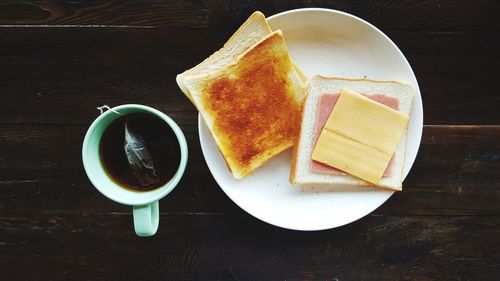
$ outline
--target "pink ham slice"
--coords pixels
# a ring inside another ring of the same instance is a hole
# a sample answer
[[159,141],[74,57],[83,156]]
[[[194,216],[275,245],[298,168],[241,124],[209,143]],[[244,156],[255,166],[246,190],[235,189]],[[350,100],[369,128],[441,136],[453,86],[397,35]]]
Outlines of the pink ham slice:
[[[335,93],[333,94],[325,94],[320,97],[319,101],[318,110],[317,114],[314,138],[313,142],[316,143],[322,130],[325,125],[328,118],[338,100],[340,96],[340,93]],[[312,160],[311,167],[311,171],[319,173],[335,175],[345,175],[346,173],[340,170],[319,162]],[[382,94],[375,94],[371,95],[363,94],[367,97],[377,102],[385,105],[393,109],[398,110],[399,108],[399,102],[396,98],[388,97]],[[393,167],[394,158],[392,158],[387,167],[382,177],[387,177],[391,176]]]

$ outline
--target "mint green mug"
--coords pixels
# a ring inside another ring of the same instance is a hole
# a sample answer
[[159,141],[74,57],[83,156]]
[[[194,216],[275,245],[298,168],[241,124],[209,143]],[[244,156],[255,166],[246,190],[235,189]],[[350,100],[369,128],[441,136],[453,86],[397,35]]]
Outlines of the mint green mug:
[[[185,137],[178,125],[169,117],[165,114],[153,108],[141,105],[133,104],[127,104],[115,107],[108,110],[103,113],[92,123],[85,136],[82,149],[82,156],[84,168],[88,177],[97,190],[110,199],[119,203],[133,206],[133,218],[135,231],[138,236],[151,236],[155,234],[158,228],[159,222],[159,205],[158,201],[172,191],[178,183],[184,172],[186,167],[188,155],[188,150]],[[149,191],[132,191],[121,187],[112,180],[106,173],[100,159],[99,152],[99,146],[104,131],[114,120],[122,116],[130,113],[142,113],[151,114],[165,121],[172,130],[177,138],[179,144],[181,156],[178,168],[174,176],[164,185]]]

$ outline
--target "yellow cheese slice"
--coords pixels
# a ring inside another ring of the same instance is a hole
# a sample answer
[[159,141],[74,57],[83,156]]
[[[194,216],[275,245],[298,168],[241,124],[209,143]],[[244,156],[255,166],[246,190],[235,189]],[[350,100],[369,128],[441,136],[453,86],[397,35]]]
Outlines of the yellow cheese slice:
[[369,147],[359,142],[357,142],[330,131],[325,131],[319,138],[312,155],[313,159],[359,177],[369,182],[378,183],[384,172],[387,165],[391,158],[391,156]]
[[329,117],[319,137],[312,154],[312,159],[342,170],[374,184],[378,184],[399,143],[408,123],[408,116],[350,90],[343,89],[340,97]]

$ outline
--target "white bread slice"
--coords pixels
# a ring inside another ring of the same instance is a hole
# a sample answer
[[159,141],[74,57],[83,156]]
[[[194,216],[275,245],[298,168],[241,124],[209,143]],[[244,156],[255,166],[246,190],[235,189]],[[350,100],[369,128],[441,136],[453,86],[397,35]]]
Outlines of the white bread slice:
[[[295,144],[292,159],[290,178],[291,184],[312,185],[326,185],[343,187],[350,186],[369,186],[373,187],[374,185],[351,175],[330,175],[317,173],[310,170],[311,162],[311,156],[314,146],[313,139],[315,128],[319,97],[326,93],[340,93],[342,88],[347,88],[361,93],[372,94],[383,94],[390,97],[396,97],[399,101],[399,111],[406,114],[410,115],[413,96],[414,95],[411,86],[394,81],[377,81],[366,79],[349,79],[330,77],[325,77],[317,75],[310,79],[306,87],[307,96],[301,117],[301,126],[300,135]],[[402,137],[394,155],[394,160],[392,174],[391,176],[382,178],[378,187],[391,190],[400,191],[402,188],[402,177],[406,148],[406,142],[407,132],[405,132]]]
[[185,79],[190,76],[194,76],[214,71],[223,67],[235,61],[238,56],[270,34],[271,30],[264,16],[261,12],[256,11],[249,17],[229,39],[219,51],[217,51],[196,66],[176,76],[176,80],[183,93],[189,98],[190,94],[184,83]]
[[305,91],[304,86],[292,63],[281,31],[275,31],[238,57],[233,63],[204,75],[192,76],[187,77],[184,82],[187,89],[191,94],[192,101],[201,114],[217,144],[231,172],[235,178],[239,179],[244,177],[271,158],[286,149],[291,147],[298,134],[300,113]]
[[[220,50],[214,53],[199,64],[192,68],[187,70],[176,76],[177,83],[181,90],[192,102],[191,95],[185,85],[185,81],[190,77],[205,74],[222,68],[232,63],[243,53],[266,37],[272,32],[262,12],[256,11],[249,17],[229,39]],[[307,78],[295,64],[294,66],[303,83],[306,84]]]

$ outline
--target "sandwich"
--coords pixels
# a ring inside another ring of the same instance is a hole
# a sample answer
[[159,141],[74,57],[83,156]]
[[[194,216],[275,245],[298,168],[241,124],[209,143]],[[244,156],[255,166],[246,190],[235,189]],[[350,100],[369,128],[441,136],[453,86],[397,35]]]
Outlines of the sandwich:
[[182,91],[198,109],[225,160],[230,171],[235,178],[240,179],[246,176],[277,154],[293,146],[294,140],[298,136],[299,120],[304,94],[303,78],[291,60],[281,31],[271,32],[262,14],[257,12],[253,14],[220,50],[199,65],[177,76],[177,81]]
[[411,86],[393,81],[377,81],[365,79],[349,79],[326,77],[316,75],[309,80],[306,89],[307,96],[305,100],[301,117],[300,134],[294,146],[291,167],[290,180],[291,184],[312,185],[325,185],[342,187],[349,186],[368,186],[397,191],[401,190],[406,147],[407,127],[414,93]]

